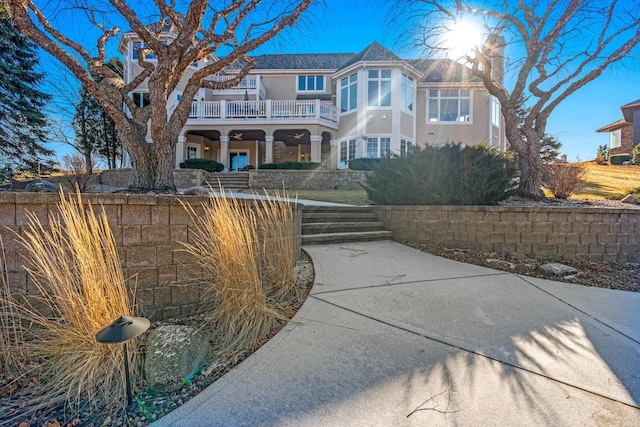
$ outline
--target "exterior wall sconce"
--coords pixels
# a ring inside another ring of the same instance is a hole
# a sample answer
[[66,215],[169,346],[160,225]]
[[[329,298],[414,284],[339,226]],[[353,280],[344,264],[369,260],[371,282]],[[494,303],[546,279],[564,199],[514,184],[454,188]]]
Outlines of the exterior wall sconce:
[[127,405],[132,406],[132,396],[127,346],[127,341],[140,335],[146,331],[150,326],[150,322],[147,318],[137,317],[121,316],[109,325],[97,332],[95,338],[98,343],[108,344],[111,343],[123,343],[125,374],[127,398]]
[[206,152],[210,150],[210,147],[207,145],[204,146],[204,151]]

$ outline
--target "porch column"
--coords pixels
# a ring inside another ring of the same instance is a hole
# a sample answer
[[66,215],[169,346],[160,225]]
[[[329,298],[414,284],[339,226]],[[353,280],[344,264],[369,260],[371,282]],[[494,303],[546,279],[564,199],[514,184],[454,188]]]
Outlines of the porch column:
[[228,169],[229,165],[228,164],[228,155],[229,141],[229,137],[227,136],[220,136],[221,148],[220,153],[220,157],[219,162],[224,165],[225,169]]
[[186,136],[179,136],[178,141],[176,145],[175,156],[176,156],[174,168],[179,168],[179,164],[183,162],[184,162],[185,153],[186,147],[185,149],[187,138]]
[[334,169],[332,170],[338,169],[338,158],[339,142],[335,140],[331,140],[330,143],[331,150],[330,155],[329,169]]
[[273,145],[274,139],[273,135],[265,135],[265,163],[273,163]]
[[321,148],[322,136],[316,135],[310,135],[311,148],[310,159],[311,162],[320,163],[321,161]]

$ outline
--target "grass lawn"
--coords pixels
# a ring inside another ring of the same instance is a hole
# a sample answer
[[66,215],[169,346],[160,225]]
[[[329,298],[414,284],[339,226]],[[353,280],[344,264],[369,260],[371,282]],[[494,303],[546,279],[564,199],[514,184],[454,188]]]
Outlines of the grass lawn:
[[609,198],[616,195],[626,195],[635,189],[640,188],[640,166],[622,166],[605,164],[603,165],[598,165],[592,162],[582,162],[586,169],[586,173],[583,179],[585,182],[571,198],[589,198],[598,199]]
[[348,204],[353,205],[364,205],[370,203],[367,198],[366,190],[299,190],[293,191],[293,190],[289,192],[289,196],[294,197],[297,193],[297,198],[300,199],[314,200],[328,202]]

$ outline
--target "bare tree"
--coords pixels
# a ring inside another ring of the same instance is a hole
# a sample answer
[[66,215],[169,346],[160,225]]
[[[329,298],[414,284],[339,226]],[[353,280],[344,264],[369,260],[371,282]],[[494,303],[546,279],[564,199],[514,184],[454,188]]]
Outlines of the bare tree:
[[[455,23],[464,18],[475,18],[484,25],[486,40],[461,58],[471,67],[473,74],[481,78],[488,92],[498,99],[505,122],[506,136],[512,148],[519,156],[521,173],[519,190],[524,196],[539,197],[543,195],[541,188],[544,169],[540,154],[549,116],[562,101],[588,83],[599,77],[606,69],[631,54],[640,42],[640,2],[624,0],[505,0],[485,1],[463,0],[398,0],[397,22],[401,17],[407,28],[414,28],[412,44],[419,44],[432,53],[447,49],[446,40]],[[518,114],[522,111],[522,99],[527,99],[525,115]],[[496,61],[496,57],[505,61]]]
[[[134,172],[133,187],[173,191],[173,169],[177,138],[189,115],[192,99],[200,88],[221,89],[237,85],[255,64],[247,55],[288,27],[293,25],[313,0],[230,0],[219,2],[204,0],[182,2],[155,0],[153,4],[120,0],[93,2],[82,0],[60,2],[56,11],[45,1],[41,9],[34,0],[8,0],[15,26],[37,44],[64,64],[80,81],[85,88],[104,108],[116,124],[119,137],[130,156]],[[124,21],[144,44],[137,56],[142,72],[129,83],[106,65],[107,43],[120,33],[119,27],[105,24],[112,21]],[[77,18],[85,17],[100,32],[93,51],[53,26],[53,18],[65,13],[70,13]],[[146,106],[137,106],[129,94],[145,81],[148,85],[150,103]],[[183,78],[187,80],[181,100],[168,116],[167,109],[168,98]],[[222,71],[228,67],[234,67],[237,71],[231,79],[223,81],[205,80],[207,76]],[[188,76],[192,63],[206,59],[210,61]],[[145,137],[149,125],[153,144],[148,144]],[[168,29],[171,33],[171,39],[161,36]],[[153,51],[154,61],[145,59]],[[225,56],[213,57],[222,50]],[[148,16],[148,22],[143,22],[143,16]]]

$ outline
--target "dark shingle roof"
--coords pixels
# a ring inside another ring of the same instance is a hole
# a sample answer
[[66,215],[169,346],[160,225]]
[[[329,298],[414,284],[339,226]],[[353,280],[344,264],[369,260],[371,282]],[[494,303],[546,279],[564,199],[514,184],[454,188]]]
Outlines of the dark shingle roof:
[[455,61],[447,59],[422,59],[418,60],[405,60],[423,74],[422,82],[428,83],[441,82],[480,82],[479,78],[473,75],[470,69]]
[[631,126],[632,124],[628,122],[623,119],[618,120],[618,121],[611,123],[596,130],[596,132],[610,132],[621,128],[627,126]]
[[634,101],[624,105],[619,108],[623,108],[635,106],[640,106],[640,99]]
[[375,41],[369,45],[362,51],[356,55],[352,57],[349,61],[343,64],[340,69],[346,68],[358,62],[367,61],[401,61],[402,59],[387,49],[382,46]]
[[356,54],[352,53],[321,53],[319,54],[268,54],[256,56],[252,58],[257,61],[256,69],[319,69],[334,70],[339,68]]

